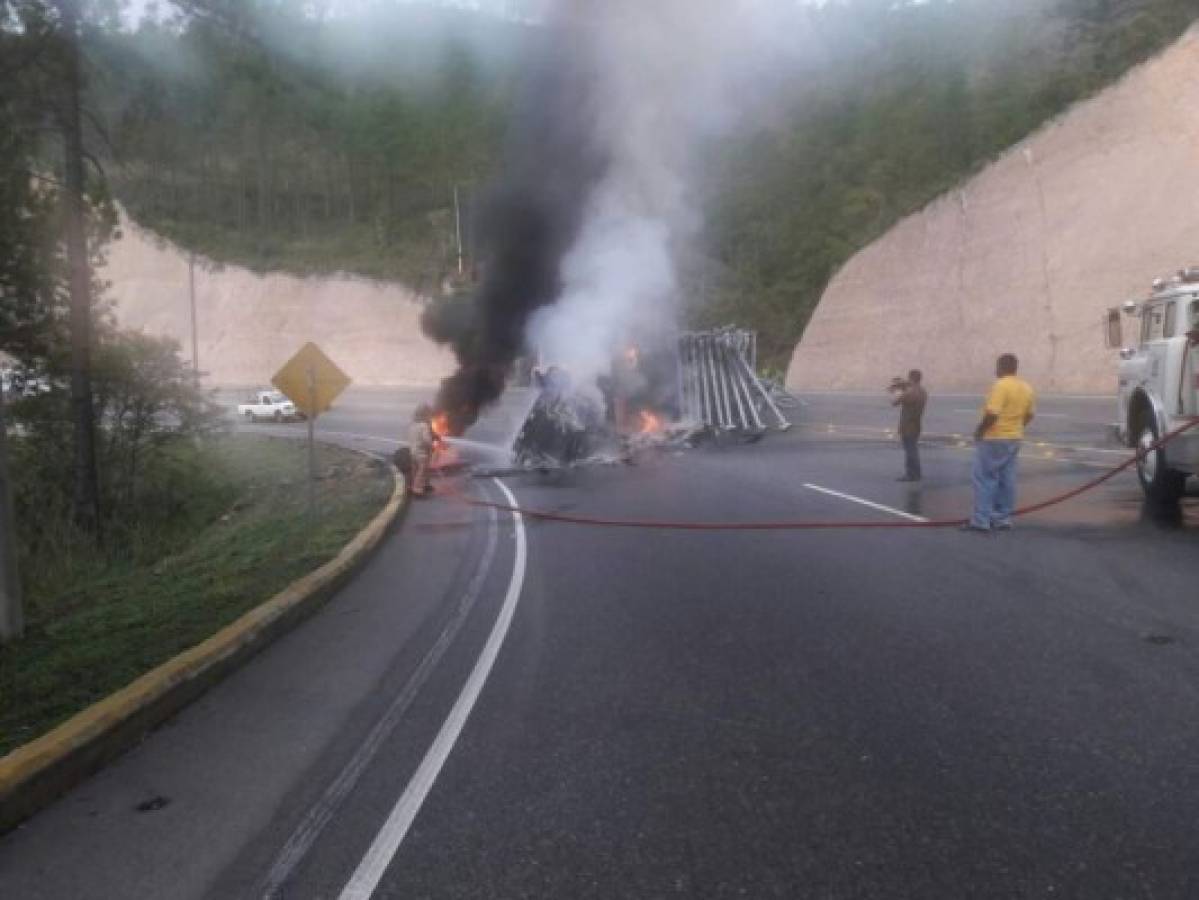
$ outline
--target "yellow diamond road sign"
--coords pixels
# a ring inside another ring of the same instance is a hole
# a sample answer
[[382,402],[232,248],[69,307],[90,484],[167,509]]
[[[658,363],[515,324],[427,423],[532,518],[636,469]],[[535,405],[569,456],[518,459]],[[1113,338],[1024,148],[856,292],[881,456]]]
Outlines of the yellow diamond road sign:
[[308,342],[272,377],[272,384],[294,402],[298,410],[311,418],[329,409],[336,397],[351,383],[351,379],[313,343]]

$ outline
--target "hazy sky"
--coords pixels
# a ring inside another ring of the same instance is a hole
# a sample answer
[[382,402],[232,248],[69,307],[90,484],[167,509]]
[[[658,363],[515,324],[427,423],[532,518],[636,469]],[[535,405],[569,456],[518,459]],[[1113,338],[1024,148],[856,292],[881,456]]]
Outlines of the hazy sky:
[[140,20],[145,8],[147,0],[132,0],[127,14],[130,20],[134,22]]
[[[506,0],[441,0],[440,5],[476,9],[489,9],[502,12],[511,4]],[[155,0],[127,0],[127,20],[132,24],[139,22],[148,6],[152,4]],[[350,10],[360,4],[363,0],[330,0],[329,5],[333,11],[344,10]],[[171,0],[158,0],[158,6],[162,9],[167,9],[171,7]]]

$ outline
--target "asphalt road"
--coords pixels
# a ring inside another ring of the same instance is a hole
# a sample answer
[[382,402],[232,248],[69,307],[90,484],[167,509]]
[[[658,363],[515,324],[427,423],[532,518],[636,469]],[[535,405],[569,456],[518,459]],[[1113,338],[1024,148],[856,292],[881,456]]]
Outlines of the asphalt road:
[[[1175,510],[1147,510],[1131,473],[995,536],[925,528],[699,532],[591,528],[525,519],[456,502],[453,491],[523,508],[623,519],[906,523],[964,515],[969,503],[970,433],[978,398],[936,396],[929,411],[923,484],[897,484],[903,455],[886,434],[894,416],[882,397],[819,395],[791,410],[797,427],[750,445],[731,439],[688,451],[644,452],[637,463],[495,479],[443,478],[439,499],[418,502],[358,578],[327,606],[109,768],[0,842],[0,894],[6,898],[285,897],[572,898],[1199,897],[1194,811],[1199,804],[1199,501],[1192,494]],[[1045,398],[1022,459],[1021,500],[1041,499],[1083,482],[1123,456],[1106,438],[1110,399]],[[326,439],[388,453],[423,391],[351,393],[318,424]],[[514,394],[470,436],[481,443],[508,440],[528,399]],[[169,802],[149,813],[136,806],[158,796]],[[305,426],[260,426],[297,435]]]

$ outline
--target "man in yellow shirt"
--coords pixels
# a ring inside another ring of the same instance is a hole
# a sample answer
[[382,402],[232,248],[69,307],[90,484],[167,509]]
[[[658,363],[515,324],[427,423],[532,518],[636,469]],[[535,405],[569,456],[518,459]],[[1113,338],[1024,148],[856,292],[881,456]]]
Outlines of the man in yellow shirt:
[[1029,384],[1017,376],[1018,360],[1013,354],[1004,354],[998,358],[996,369],[998,379],[991,388],[982,412],[982,418],[975,432],[976,450],[972,476],[974,492],[974,511],[964,529],[982,532],[1011,529],[1011,514],[1015,508],[1017,459],[1025,428],[1033,419],[1035,412],[1035,393]]

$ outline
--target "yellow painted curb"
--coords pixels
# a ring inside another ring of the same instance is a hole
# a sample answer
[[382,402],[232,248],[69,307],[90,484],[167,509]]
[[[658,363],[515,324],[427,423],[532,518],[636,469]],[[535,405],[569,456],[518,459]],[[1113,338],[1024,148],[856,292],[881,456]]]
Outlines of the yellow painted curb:
[[113,694],[76,714],[53,730],[0,758],[0,834],[17,824],[124,751],[238,665],[315,609],[349,578],[381,540],[407,502],[406,482],[393,466],[394,491],[383,509],[329,562],[300,579],[198,645],[170,659]]

